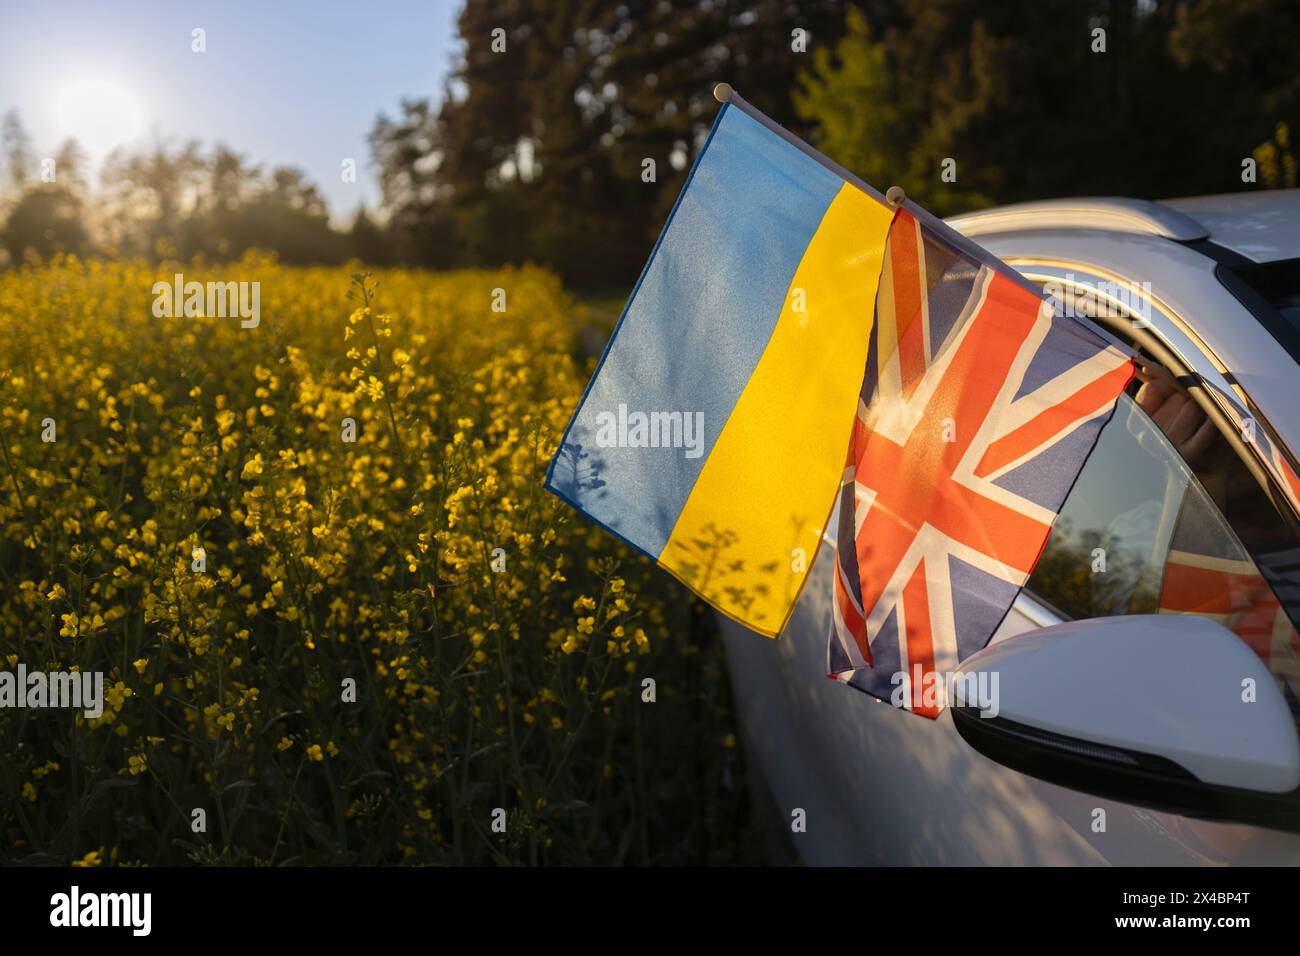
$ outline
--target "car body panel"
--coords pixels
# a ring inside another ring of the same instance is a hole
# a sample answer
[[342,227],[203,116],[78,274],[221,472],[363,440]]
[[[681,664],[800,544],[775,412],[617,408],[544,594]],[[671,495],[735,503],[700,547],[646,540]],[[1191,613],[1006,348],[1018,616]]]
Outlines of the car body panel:
[[[719,615],[745,747],[786,817],[798,807],[806,812],[806,831],[791,835],[801,858],[812,864],[958,865],[992,864],[1151,865],[1300,865],[1300,834],[1186,818],[1100,798],[1029,777],[992,761],[965,744],[946,711],[935,722],[900,710],[826,676],[832,598],[833,538],[828,534],[789,625],[779,640],[768,640]],[[1295,362],[1216,278],[1216,262],[1183,242],[1206,238],[1258,262],[1300,255],[1300,190],[1151,203],[1128,200],[1076,200],[1008,207],[950,221],[995,255],[1039,280],[1078,269],[1132,283],[1149,283],[1151,297],[1167,319],[1157,331],[1175,353],[1199,370],[1208,352],[1218,367],[1205,370],[1211,384],[1232,394],[1233,380],[1244,390],[1275,436],[1292,450],[1300,447],[1300,409]],[[1023,593],[992,640],[996,642],[1061,620]],[[1268,207],[1265,196],[1293,211],[1290,231]]]

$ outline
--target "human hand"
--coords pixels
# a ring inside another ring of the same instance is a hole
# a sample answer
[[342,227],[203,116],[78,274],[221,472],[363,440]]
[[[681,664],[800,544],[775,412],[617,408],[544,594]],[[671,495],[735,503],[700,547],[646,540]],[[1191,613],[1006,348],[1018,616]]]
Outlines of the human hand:
[[1218,432],[1206,414],[1188,394],[1180,389],[1171,378],[1160,377],[1144,382],[1136,395],[1136,402],[1156,424],[1187,463],[1194,466],[1213,444]]

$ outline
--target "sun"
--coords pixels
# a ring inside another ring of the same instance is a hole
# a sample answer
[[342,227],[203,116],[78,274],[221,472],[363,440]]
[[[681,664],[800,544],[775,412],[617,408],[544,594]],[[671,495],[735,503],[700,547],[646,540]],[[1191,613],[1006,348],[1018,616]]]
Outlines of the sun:
[[91,155],[102,155],[114,147],[132,140],[144,131],[146,118],[137,98],[120,86],[107,80],[89,79],[73,83],[59,93],[54,104],[54,117],[62,137],[75,137]]

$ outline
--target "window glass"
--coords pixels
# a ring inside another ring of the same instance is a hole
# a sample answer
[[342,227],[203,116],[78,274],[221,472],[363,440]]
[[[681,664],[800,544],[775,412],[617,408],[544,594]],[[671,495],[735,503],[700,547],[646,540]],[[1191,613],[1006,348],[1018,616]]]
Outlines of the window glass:
[[1164,402],[1150,391],[1141,400],[1153,413],[1149,416],[1132,396],[1124,394],[1065,503],[1026,588],[1069,618],[1145,613],[1190,613],[1213,617],[1235,632],[1270,668],[1295,712],[1300,712],[1300,636],[1294,627],[1300,547],[1248,470],[1191,399],[1167,385]]
[[1102,430],[1096,446],[1063,505],[1043,553],[1028,582],[1028,589],[1068,617],[1080,618],[1137,613],[1157,613],[1163,569],[1177,513],[1186,489],[1195,479],[1164,436],[1127,393],[1121,396],[1111,422]]
[[[1228,272],[1224,283],[1296,361],[1300,363],[1300,260],[1285,260],[1277,262],[1238,268]],[[1241,285],[1263,301],[1251,302],[1253,296],[1241,294]],[[1221,279],[1226,275],[1221,268]]]

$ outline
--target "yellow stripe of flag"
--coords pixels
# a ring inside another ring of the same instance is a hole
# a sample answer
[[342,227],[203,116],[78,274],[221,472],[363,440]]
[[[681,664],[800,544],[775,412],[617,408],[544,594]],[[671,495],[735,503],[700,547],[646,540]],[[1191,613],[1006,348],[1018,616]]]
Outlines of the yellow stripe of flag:
[[817,553],[824,524],[839,483],[865,366],[884,249],[893,212],[846,182],[828,207],[794,274],[779,320],[748,383],[739,398],[678,517],[659,564],[747,626],[773,638],[782,631]]

